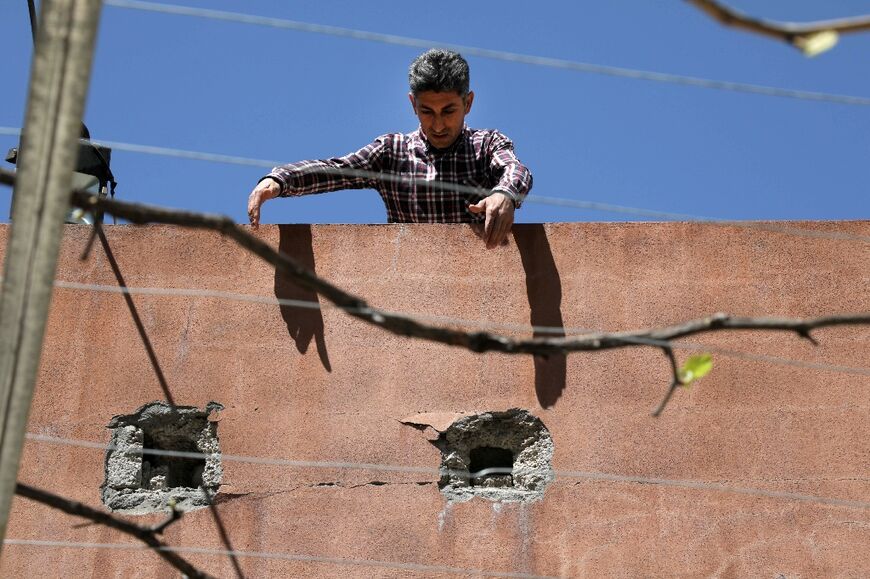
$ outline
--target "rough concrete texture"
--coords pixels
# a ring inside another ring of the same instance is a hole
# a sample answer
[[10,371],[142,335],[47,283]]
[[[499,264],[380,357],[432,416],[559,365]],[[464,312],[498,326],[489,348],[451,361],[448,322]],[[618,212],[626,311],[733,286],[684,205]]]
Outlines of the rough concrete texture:
[[[163,535],[170,545],[301,556],[297,559],[238,558],[244,577],[454,577],[442,567],[468,569],[464,576],[482,576],[484,571],[572,577],[870,577],[870,402],[870,376],[854,372],[816,369],[803,365],[868,366],[868,327],[836,327],[815,332],[819,347],[793,335],[755,332],[710,334],[684,340],[715,348],[713,373],[675,395],[660,419],[650,417],[671,379],[667,358],[653,347],[540,358],[471,352],[385,333],[332,308],[313,310],[204,296],[134,294],[131,298],[161,374],[155,369],[124,295],[57,288],[54,293],[29,432],[108,444],[107,420],[167,396],[161,381],[178,406],[216,400],[227,406],[218,419],[224,472],[214,508],[188,512]],[[738,315],[809,316],[870,310],[870,243],[846,239],[813,238],[723,225],[668,223],[517,224],[506,246],[489,251],[467,226],[262,226],[257,235],[346,289],[390,310],[507,324],[626,330],[675,323],[721,311]],[[70,282],[117,286],[119,273],[130,288],[191,288],[269,298],[318,300],[219,234],[168,227],[106,226],[107,247],[98,240],[88,260],[79,259],[90,229],[67,225],[57,277]],[[539,500],[527,502],[447,501],[439,490],[441,453],[424,433],[399,421],[422,414],[442,428],[447,416],[500,412],[521,408],[540,418],[552,436],[555,477]],[[177,577],[151,552],[6,544],[0,564],[0,577]],[[103,451],[27,441],[20,480],[98,507],[105,468]],[[7,538],[83,543],[136,543],[128,536],[16,497]],[[870,236],[870,222],[786,223],[792,228]],[[186,553],[202,569],[219,577],[239,577],[228,556]],[[228,455],[317,462],[321,468],[229,462]],[[412,472],[347,467],[346,463],[411,466]],[[740,492],[747,489],[807,495],[805,500]],[[141,525],[164,521],[163,513],[130,518]],[[726,355],[719,349],[773,357],[774,361]],[[811,496],[852,502],[832,505]],[[681,361],[695,350],[676,350]]]
[[[504,412],[490,412],[461,418],[449,426],[433,444],[442,452],[440,489],[449,501],[463,502],[478,497],[493,501],[526,501],[540,499],[553,476],[551,464],[553,452],[553,442],[549,432],[540,420],[525,410],[513,409]],[[471,478],[472,473],[482,473],[483,469],[498,469],[498,465],[482,464],[475,466],[474,452],[481,449],[503,449],[509,455],[511,472],[506,474],[497,471],[492,475]]]
[[[161,402],[153,402],[144,405],[132,414],[114,416],[107,426],[111,431],[111,437],[105,460],[105,479],[101,488],[103,504],[111,510],[128,514],[145,514],[172,510],[190,511],[210,505],[220,485],[222,472],[217,423],[209,420],[210,414],[223,410],[223,405],[210,401],[203,410],[189,406],[174,406]],[[187,453],[200,453],[207,456],[201,458],[143,453],[143,449]]]

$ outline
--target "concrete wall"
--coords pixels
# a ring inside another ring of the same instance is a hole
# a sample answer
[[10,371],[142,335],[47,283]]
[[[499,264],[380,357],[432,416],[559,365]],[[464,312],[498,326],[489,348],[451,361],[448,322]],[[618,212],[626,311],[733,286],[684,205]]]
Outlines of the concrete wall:
[[[166,396],[159,375],[176,403],[204,407],[209,400],[224,404],[217,431],[224,454],[303,460],[422,466],[428,473],[256,465],[226,461],[216,511],[233,549],[337,559],[329,562],[242,557],[237,561],[246,577],[335,576],[408,577],[451,576],[442,567],[560,576],[870,577],[870,376],[714,354],[715,371],[689,390],[679,390],[661,418],[649,417],[669,383],[669,366],[660,350],[639,348],[548,358],[484,354],[393,336],[330,308],[306,310],[210,297],[134,295],[134,304],[160,372],[152,362],[123,295],[58,288],[55,293],[29,432],[107,444],[109,419]],[[741,315],[809,316],[870,310],[870,247],[866,242],[795,236],[765,230],[693,224],[580,224],[518,225],[508,245],[489,252],[466,226],[264,226],[258,235],[374,305],[400,311],[513,324],[620,330],[670,324],[720,311]],[[435,434],[401,422],[422,412],[443,414],[526,409],[543,421],[553,437],[555,470],[714,483],[704,488],[559,475],[538,502],[494,503],[480,499],[448,505],[437,487],[440,452],[428,441]],[[317,299],[274,273],[268,266],[215,234],[164,227],[108,226],[108,246],[98,243],[87,261],[78,259],[89,233],[85,227],[67,226],[57,279],[117,287],[119,273],[129,287],[192,288],[292,299]],[[172,571],[151,552],[6,545],[0,568],[3,577],[165,577]],[[716,347],[804,362],[867,368],[870,327],[818,330],[819,347],[784,333],[718,333],[687,340]],[[98,506],[104,473],[103,451],[28,441],[19,480]],[[17,498],[7,538],[92,543],[134,543],[133,539]],[[212,509],[191,511],[165,534],[173,546],[226,548]],[[788,227],[870,236],[870,221],[839,223],[787,223]],[[852,506],[734,492],[727,486],[852,500]],[[221,578],[237,576],[229,557],[192,554],[190,560]],[[361,565],[362,560],[434,566],[420,569]],[[150,524],[162,516],[129,517]]]

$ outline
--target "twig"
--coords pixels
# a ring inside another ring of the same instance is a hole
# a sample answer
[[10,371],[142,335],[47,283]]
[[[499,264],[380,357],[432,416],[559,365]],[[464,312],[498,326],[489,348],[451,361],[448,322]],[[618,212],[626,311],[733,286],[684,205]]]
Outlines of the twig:
[[515,339],[487,332],[469,332],[421,323],[408,316],[371,307],[364,300],[333,285],[233,222],[229,217],[181,210],[173,210],[103,198],[87,192],[74,191],[71,204],[89,211],[101,210],[136,224],[159,223],[213,230],[222,233],[293,279],[298,286],[316,292],[354,317],[398,335],[418,338],[464,348],[478,353],[490,351],[512,354],[527,354],[540,355],[644,346],[670,349],[672,340],[698,334],[727,330],[751,330],[792,332],[816,344],[811,332],[818,328],[846,325],[870,325],[870,312],[802,319],[761,317],[735,317],[722,313],[672,326],[613,333],[592,333],[576,337],[562,337]]
[[722,3],[717,0],[686,0],[726,26],[730,26],[784,41],[806,52],[808,39],[822,32],[850,33],[870,30],[870,15],[848,18],[800,23],[770,21],[749,16]]
[[62,511],[71,515],[86,518],[94,522],[117,530],[132,536],[146,544],[168,563],[185,575],[192,578],[212,579],[213,577],[201,571],[174,552],[167,550],[168,545],[156,538],[156,534],[160,533],[170,524],[181,517],[174,511],[169,520],[152,528],[145,528],[115,517],[108,513],[97,510],[83,504],[19,482],[16,487],[16,494]]
[[73,204],[87,210],[99,209],[137,224],[160,223],[215,230],[227,236],[292,278],[299,286],[316,292],[353,316],[399,335],[426,339],[479,352],[494,351],[513,354],[532,354],[541,355],[579,351],[593,351],[635,346],[650,346],[661,347],[662,343],[691,335],[723,330],[746,330],[789,331],[809,339],[811,330],[829,326],[870,324],[870,313],[800,319],[759,317],[755,318],[735,317],[722,313],[672,326],[617,333],[592,333],[577,337],[513,339],[488,332],[469,332],[424,324],[404,315],[371,307],[363,299],[338,288],[235,224],[229,217],[155,207],[100,198],[90,193],[74,192]]
[[670,363],[673,377],[672,381],[664,397],[656,409],[652,413],[652,417],[658,417],[662,412],[675,391],[682,383],[679,376],[679,372],[677,362],[672,347],[662,347],[663,351],[668,358]]
[[161,523],[154,525],[149,529],[152,534],[162,534],[169,526],[182,518],[183,512],[177,509],[174,500],[170,505],[171,511],[170,516]]

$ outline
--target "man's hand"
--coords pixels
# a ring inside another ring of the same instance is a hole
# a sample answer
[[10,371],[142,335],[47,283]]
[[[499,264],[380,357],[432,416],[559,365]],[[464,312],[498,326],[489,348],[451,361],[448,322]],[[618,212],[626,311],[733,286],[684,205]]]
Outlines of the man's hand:
[[280,184],[273,179],[268,178],[261,181],[250,194],[248,204],[248,214],[250,222],[254,229],[259,228],[260,213],[260,209],[263,203],[268,200],[276,197],[280,194],[281,188]]
[[485,213],[485,221],[483,238],[488,249],[495,248],[504,242],[511,229],[513,223],[515,210],[513,201],[501,192],[496,192],[475,204],[469,205],[469,209],[473,214]]

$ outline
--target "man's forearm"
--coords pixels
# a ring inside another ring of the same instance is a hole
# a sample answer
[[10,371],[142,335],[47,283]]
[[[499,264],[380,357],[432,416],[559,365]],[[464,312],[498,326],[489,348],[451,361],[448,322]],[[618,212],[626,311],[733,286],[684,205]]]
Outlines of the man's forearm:
[[357,171],[370,172],[378,170],[378,163],[385,146],[382,140],[378,139],[359,150],[345,156],[319,160],[305,160],[276,167],[266,176],[275,180],[281,187],[281,196],[297,196],[348,189],[374,188],[373,179],[360,175]]
[[307,160],[276,167],[263,179],[270,178],[280,185],[282,197],[306,195],[348,189],[364,188],[369,186],[366,179],[353,174],[353,169],[345,164],[332,159],[325,160]]
[[497,183],[493,190],[502,192],[514,202],[515,208],[519,208],[532,186],[532,175],[528,168],[520,162],[515,153],[512,141],[504,135],[496,131],[488,147],[489,163],[490,172]]

